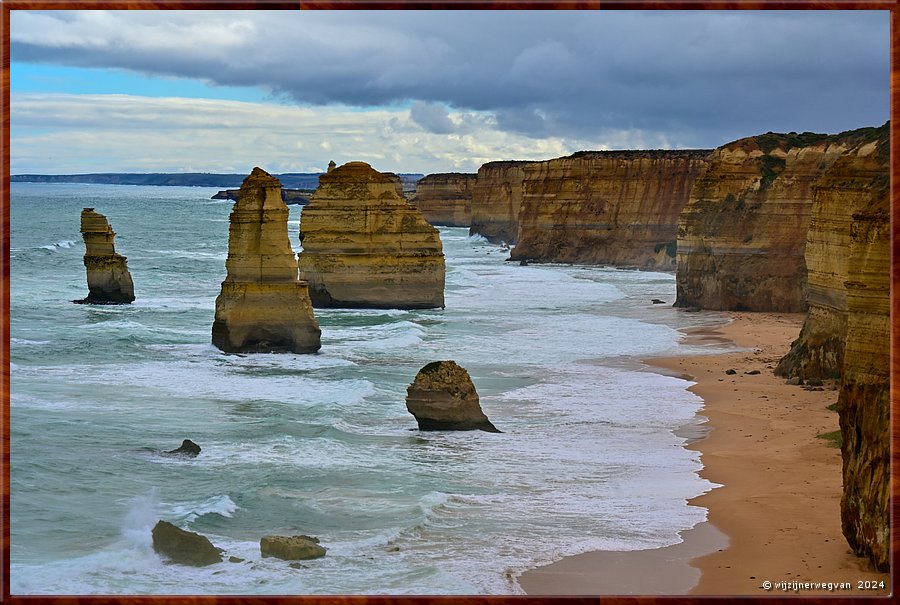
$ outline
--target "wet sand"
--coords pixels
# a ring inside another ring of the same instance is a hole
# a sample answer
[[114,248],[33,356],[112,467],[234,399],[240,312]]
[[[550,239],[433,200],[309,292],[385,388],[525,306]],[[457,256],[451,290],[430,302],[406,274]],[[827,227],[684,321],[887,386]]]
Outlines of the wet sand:
[[[577,555],[522,574],[518,582],[528,595],[792,595],[875,596],[890,593],[890,575],[874,571],[866,560],[853,555],[840,533],[841,452],[816,435],[839,430],[837,413],[826,408],[837,401],[837,385],[826,383],[821,391],[805,390],[771,374],[774,367],[800,332],[804,314],[732,313],[732,322],[721,327],[696,329],[686,334],[694,343],[731,341],[741,348],[725,354],[647,360],[664,372],[688,377],[697,383],[689,389],[704,399],[703,415],[708,418],[709,435],[686,446],[701,452],[704,468],[700,475],[721,486],[689,502],[709,509],[708,521],[681,533],[682,542],[666,548],[627,552],[594,552]],[[848,589],[806,588],[805,583],[846,583]],[[767,591],[764,582],[773,584]]]

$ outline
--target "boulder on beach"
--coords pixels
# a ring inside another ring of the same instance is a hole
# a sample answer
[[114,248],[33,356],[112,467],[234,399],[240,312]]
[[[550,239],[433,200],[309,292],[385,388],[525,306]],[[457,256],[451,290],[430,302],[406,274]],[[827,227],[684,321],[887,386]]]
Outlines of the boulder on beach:
[[178,564],[200,567],[222,562],[221,554],[222,549],[216,548],[206,537],[199,534],[181,529],[170,523],[160,520],[152,531],[153,550]]
[[478,395],[468,372],[453,360],[431,362],[422,368],[408,388],[406,402],[408,411],[416,418],[420,430],[480,430],[501,433],[490,421],[481,409]]
[[167,455],[172,455],[188,457],[195,457],[199,455],[201,451],[201,446],[186,438],[178,449],[163,452]]
[[318,538],[305,535],[297,535],[293,536],[266,536],[260,539],[260,549],[262,557],[274,557],[286,560],[302,560],[318,558],[326,555],[326,549],[320,545]]

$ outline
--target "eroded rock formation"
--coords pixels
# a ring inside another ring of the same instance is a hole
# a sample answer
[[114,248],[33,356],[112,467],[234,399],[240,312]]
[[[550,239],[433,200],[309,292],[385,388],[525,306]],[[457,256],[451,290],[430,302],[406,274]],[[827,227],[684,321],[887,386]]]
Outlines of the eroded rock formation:
[[408,388],[406,401],[407,409],[416,419],[420,430],[481,430],[489,432],[500,432],[490,421],[481,409],[478,395],[468,372],[452,360],[429,363],[420,370]]
[[738,140],[717,149],[711,154],[708,168],[696,180],[688,203],[680,216],[677,243],[677,306],[721,310],[745,310],[798,312],[806,309],[807,277],[805,249],[812,204],[812,185],[835,161],[869,134],[872,128],[833,135],[808,133],[768,134]]
[[225,352],[282,352],[311,353],[320,349],[320,330],[313,311],[306,282],[299,280],[295,257],[288,238],[287,223],[289,211],[281,198],[279,181],[261,169],[256,167],[244,181],[230,216],[229,251],[226,263],[227,276],[216,301],[215,320],[212,329],[212,343]]
[[476,174],[452,173],[440,173],[427,175],[417,183],[415,195],[412,200],[415,206],[429,223],[436,226],[469,227],[471,223],[471,210],[473,191],[476,180]]
[[159,521],[152,531],[152,544],[155,551],[178,564],[200,567],[222,562],[221,549],[215,547],[206,537],[196,533],[183,530],[166,521]]
[[[844,488],[841,505],[843,533],[856,554],[868,557],[880,571],[889,571],[891,550],[890,535],[890,295],[891,256],[889,141],[886,132],[873,159],[885,169],[870,181],[869,200],[855,209],[851,217],[846,288],[847,310],[847,332],[842,371],[842,384],[837,406],[842,436],[843,482]],[[859,182],[848,175],[846,182],[850,187],[852,200],[853,185]]]
[[789,377],[798,376],[803,379],[839,378],[843,364],[848,312],[846,284],[849,278],[851,235],[853,216],[858,210],[869,207],[875,200],[887,195],[889,176],[889,133],[886,125],[878,129],[873,129],[871,141],[863,141],[836,160],[813,185],[811,215],[806,239],[805,260],[808,277],[808,314],[799,338],[793,343],[790,353],[782,359],[776,369],[776,374]]
[[81,231],[86,248],[83,260],[86,270],[89,292],[86,298],[73,301],[82,304],[126,304],[135,301],[133,281],[127,266],[127,258],[115,252],[114,241],[115,235],[105,216],[96,212],[91,208],[84,208],[81,214]]
[[518,242],[510,255],[513,260],[609,265],[651,269],[675,270],[675,244],[679,214],[687,203],[694,180],[705,166],[710,150],[657,151],[600,151],[580,152],[571,156],[527,164],[524,168],[524,193],[518,217]]
[[260,549],[262,557],[274,557],[286,560],[304,560],[317,558],[325,556],[327,550],[319,544],[320,540],[314,537],[302,535],[294,536],[266,536],[260,539]]
[[511,244],[516,242],[518,231],[518,218],[523,196],[524,167],[530,162],[522,161],[498,161],[484,164],[479,169],[472,192],[470,235],[480,235],[494,243],[504,242]]
[[190,458],[197,457],[201,451],[201,447],[197,444],[189,439],[185,439],[179,448],[164,452],[165,455],[173,456],[190,457]]
[[313,305],[321,307],[354,307],[410,309],[443,307],[445,270],[441,241],[437,230],[425,221],[420,212],[398,195],[395,180],[362,162],[349,162],[320,177],[320,186],[301,215],[302,249],[298,261],[301,278],[307,281]]

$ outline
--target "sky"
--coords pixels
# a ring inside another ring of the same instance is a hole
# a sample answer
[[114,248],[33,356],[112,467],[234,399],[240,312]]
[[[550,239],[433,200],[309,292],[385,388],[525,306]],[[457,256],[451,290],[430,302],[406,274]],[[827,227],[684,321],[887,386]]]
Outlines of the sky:
[[884,11],[123,11],[10,11],[10,173],[67,174],[93,172],[248,172],[257,165],[273,173],[323,171],[328,163],[361,160],[384,172],[474,172],[488,160],[544,160],[583,150],[713,148],[736,139],[768,132],[835,132],[884,123],[889,118],[890,12]]

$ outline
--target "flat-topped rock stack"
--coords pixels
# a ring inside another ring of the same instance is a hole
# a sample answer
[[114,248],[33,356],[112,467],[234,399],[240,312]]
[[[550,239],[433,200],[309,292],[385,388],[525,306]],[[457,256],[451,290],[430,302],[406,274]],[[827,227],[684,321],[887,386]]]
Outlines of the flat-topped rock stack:
[[320,307],[394,308],[399,309],[440,308],[444,306],[445,264],[438,231],[423,218],[421,213],[398,194],[395,180],[363,162],[349,162],[320,176],[320,184],[309,205],[304,208],[301,219],[301,233],[303,249],[298,258],[300,277],[308,282],[313,305]]
[[127,258],[115,252],[114,241],[115,235],[105,216],[96,212],[91,208],[84,208],[81,214],[81,231],[86,247],[84,258],[89,292],[86,298],[72,301],[81,304],[126,304],[135,301],[133,280],[127,266]]
[[279,352],[312,353],[320,349],[320,330],[312,308],[307,283],[299,279],[295,256],[290,244],[287,227],[289,210],[281,198],[281,184],[277,179],[259,168],[254,168],[240,188],[238,199],[230,215],[229,251],[226,263],[227,276],[216,301],[215,320],[212,329],[212,343],[225,352]]

